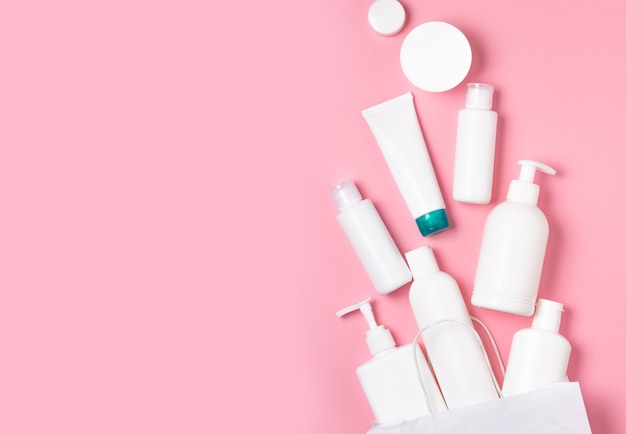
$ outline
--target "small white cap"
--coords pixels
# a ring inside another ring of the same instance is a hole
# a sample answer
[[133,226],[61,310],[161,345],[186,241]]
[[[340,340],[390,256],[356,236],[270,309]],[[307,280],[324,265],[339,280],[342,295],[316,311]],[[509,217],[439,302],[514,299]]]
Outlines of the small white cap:
[[401,31],[405,23],[406,17],[405,11],[401,3],[396,0],[375,0],[371,5],[368,12],[368,20],[370,25],[375,32],[383,36],[391,36],[396,34]]
[[426,246],[410,251],[405,254],[406,259],[414,279],[430,275],[440,271],[439,267],[431,247],[429,246]]
[[563,304],[561,303],[545,299],[538,299],[536,307],[536,311],[532,323],[532,328],[541,329],[558,333],[559,331],[563,309]]
[[337,185],[332,191],[331,194],[338,207],[339,211],[343,211],[349,208],[363,199],[359,191],[354,182],[350,180],[347,180]]
[[471,109],[483,109],[490,110],[492,107],[492,102],[494,89],[491,85],[483,83],[469,83],[468,86],[466,98],[466,108]]
[[472,53],[470,45],[464,34],[456,27],[448,23],[437,21],[422,23],[410,31],[404,40],[401,48],[400,57],[402,70],[410,82],[420,89],[431,92],[441,92],[449,90],[461,83],[469,72],[472,60]]

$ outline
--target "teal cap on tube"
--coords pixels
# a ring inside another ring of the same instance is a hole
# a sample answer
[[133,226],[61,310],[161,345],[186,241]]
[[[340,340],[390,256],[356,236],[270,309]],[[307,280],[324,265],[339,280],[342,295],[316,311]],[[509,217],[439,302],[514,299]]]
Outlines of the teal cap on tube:
[[433,235],[446,229],[450,226],[448,218],[445,209],[439,209],[423,215],[417,218],[416,221],[421,234],[425,237]]

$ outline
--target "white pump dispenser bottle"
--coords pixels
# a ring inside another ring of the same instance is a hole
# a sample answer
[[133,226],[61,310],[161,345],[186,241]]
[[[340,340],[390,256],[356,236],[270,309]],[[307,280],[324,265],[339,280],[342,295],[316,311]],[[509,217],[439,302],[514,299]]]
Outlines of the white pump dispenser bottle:
[[496,206],[487,217],[480,250],[471,301],[473,305],[531,317],[534,311],[543,266],[549,231],[548,222],[544,214],[537,206],[539,185],[532,183],[537,169],[551,175],[557,172],[549,166],[532,160],[522,160],[517,163],[522,166],[519,180],[513,180],[510,185],[506,201]]
[[445,410],[446,406],[427,362],[419,346],[411,344],[398,347],[389,330],[382,325],[377,325],[369,299],[336,312],[339,317],[358,310],[363,314],[370,328],[366,334],[366,342],[373,358],[357,368],[356,372],[377,422],[381,424],[411,420],[435,412]]
[[494,89],[492,85],[481,83],[469,83],[466,98],[466,107],[459,111],[458,118],[454,172],[453,197],[455,201],[479,204],[488,204],[491,200],[497,124],[498,114],[491,109]]
[[337,185],[332,192],[332,196],[337,205],[340,212],[336,218],[340,224],[378,293],[385,295],[409,282],[412,277],[403,257],[370,199],[363,199],[359,191],[353,181],[347,180]]
[[456,408],[497,399],[499,396],[489,363],[479,338],[473,327],[472,322],[458,285],[452,276],[440,270],[432,250],[428,245],[406,253],[406,257],[414,277],[414,281],[409,292],[410,303],[424,342],[425,348],[448,408]]
[[545,299],[539,299],[537,303],[537,309],[530,328],[520,330],[514,334],[510,351],[508,363],[502,391],[504,397],[532,391],[540,387],[556,382],[567,381],[567,371],[571,350],[571,346],[568,340],[559,333],[563,304]]

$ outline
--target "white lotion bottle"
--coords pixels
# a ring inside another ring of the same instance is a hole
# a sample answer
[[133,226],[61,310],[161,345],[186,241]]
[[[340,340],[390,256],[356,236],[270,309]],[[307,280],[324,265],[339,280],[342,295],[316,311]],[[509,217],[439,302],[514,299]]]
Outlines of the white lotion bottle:
[[340,212],[337,219],[360,260],[378,293],[385,295],[409,282],[412,276],[404,259],[381,218],[370,199],[363,199],[359,191],[353,181],[347,180],[337,185],[332,191],[332,196],[336,203]]
[[489,214],[486,221],[481,245],[471,302],[476,306],[527,316],[531,316],[534,312],[547,244],[549,229],[548,222],[543,212],[537,206],[539,186],[533,182],[536,169],[552,175],[557,172],[548,165],[530,160],[522,160],[517,163],[522,166],[519,180],[513,180],[510,185],[506,201],[496,206]]
[[498,113],[491,110],[494,89],[492,85],[481,83],[469,83],[468,85],[465,108],[459,111],[458,117],[453,186],[453,197],[455,201],[478,204],[486,204],[491,202]]
[[492,372],[481,343],[473,327],[472,322],[458,285],[452,276],[440,270],[432,250],[428,245],[406,253],[406,257],[414,277],[409,293],[409,300],[423,340],[426,351],[443,396],[448,408],[452,409],[497,399],[499,395]]
[[446,407],[433,375],[419,345],[410,344],[397,347],[394,339],[389,330],[382,325],[377,325],[369,299],[340,310],[336,315],[340,317],[357,310],[363,314],[369,326],[366,336],[366,342],[373,358],[357,368],[356,373],[378,424],[386,424],[411,420],[434,412],[443,411]]
[[567,381],[567,369],[571,352],[571,346],[568,340],[559,333],[563,304],[545,299],[539,299],[537,303],[537,309],[530,328],[520,330],[514,334],[502,390],[504,396],[509,396],[529,392],[552,383]]

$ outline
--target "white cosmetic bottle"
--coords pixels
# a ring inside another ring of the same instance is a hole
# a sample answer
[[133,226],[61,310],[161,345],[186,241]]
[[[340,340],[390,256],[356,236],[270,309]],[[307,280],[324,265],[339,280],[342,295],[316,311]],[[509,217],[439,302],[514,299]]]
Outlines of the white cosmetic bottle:
[[549,384],[557,382],[568,381],[566,373],[571,351],[571,346],[568,340],[559,334],[559,330],[563,308],[561,303],[543,299],[539,299],[537,303],[537,309],[530,328],[520,330],[514,334],[510,351],[508,363],[502,391],[504,396],[509,396],[532,391]]
[[466,98],[466,107],[459,111],[457,130],[456,149],[454,170],[453,197],[455,201],[479,204],[488,204],[491,200],[497,124],[498,114],[491,110],[494,89],[491,85],[480,83],[469,83]]
[[406,253],[406,257],[415,280],[409,291],[409,299],[416,321],[421,332],[426,351],[448,408],[456,408],[497,399],[499,396],[489,363],[479,338],[475,331],[457,282],[447,273],[440,271],[432,250],[428,245]]
[[378,293],[385,295],[409,282],[412,277],[407,265],[371,200],[363,198],[354,183],[349,180],[341,183],[333,189],[332,196],[336,203],[340,212],[337,218]]
[[366,334],[366,342],[373,358],[357,368],[356,373],[378,424],[385,424],[411,420],[434,412],[446,410],[446,406],[427,362],[419,346],[411,344],[397,347],[394,339],[389,330],[382,325],[377,325],[369,299],[336,312],[340,317],[357,310],[363,314],[370,328]]
[[529,160],[522,160],[517,163],[522,165],[519,180],[513,180],[510,185],[506,201],[496,206],[487,217],[481,245],[471,302],[477,306],[531,317],[534,311],[543,266],[549,231],[548,222],[544,214],[537,206],[539,186],[533,183],[536,169],[552,175],[556,173],[554,169],[544,164]]

